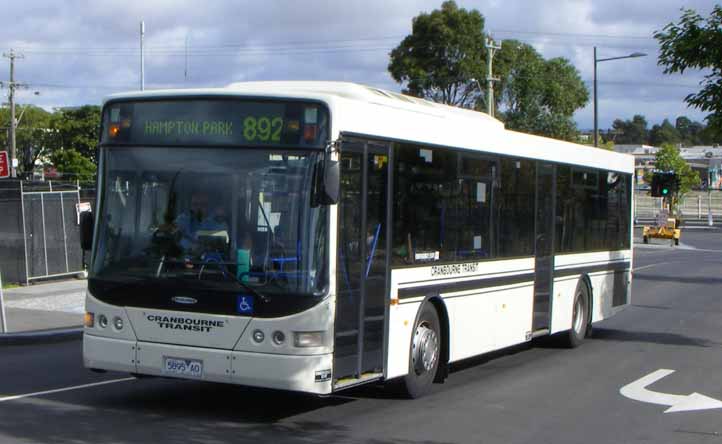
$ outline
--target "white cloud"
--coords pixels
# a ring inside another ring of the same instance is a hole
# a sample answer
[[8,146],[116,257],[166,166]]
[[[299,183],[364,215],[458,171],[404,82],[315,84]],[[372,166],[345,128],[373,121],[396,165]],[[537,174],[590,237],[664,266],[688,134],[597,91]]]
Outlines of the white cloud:
[[[222,86],[238,80],[299,79],[321,79],[354,81],[399,90],[386,71],[389,50],[410,30],[412,17],[439,7],[442,1],[332,0],[269,0],[265,2],[218,0],[121,0],[52,2],[28,0],[8,3],[0,20],[0,48],[21,47],[27,58],[17,63],[17,80],[31,82],[41,93],[40,97],[23,92],[19,100],[50,107],[97,103],[109,93],[138,87],[138,30],[141,17],[147,24],[146,84],[150,87]],[[677,0],[611,1],[579,0],[458,0],[460,7],[477,9],[486,17],[486,27],[498,38],[515,38],[532,44],[546,57],[568,57],[591,87],[594,45],[602,58],[642,51],[650,53],[646,58],[600,63],[600,126],[608,126],[614,118],[645,114],[652,123],[684,114],[699,120],[702,114],[686,108],[682,98],[694,90],[700,76],[692,72],[683,77],[664,76],[656,63],[656,42],[650,35],[680,15]],[[575,115],[582,129],[592,127],[589,106]],[[707,14],[713,5],[711,1],[693,0],[684,4]],[[184,78],[186,36],[190,42],[188,79]],[[7,63],[0,64],[0,79],[6,79]]]

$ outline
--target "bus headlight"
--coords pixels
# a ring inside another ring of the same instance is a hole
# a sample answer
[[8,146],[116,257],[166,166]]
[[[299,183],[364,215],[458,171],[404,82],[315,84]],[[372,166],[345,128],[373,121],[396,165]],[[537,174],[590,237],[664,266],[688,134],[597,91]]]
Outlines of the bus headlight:
[[122,329],[124,325],[122,318],[119,317],[115,317],[113,320],[113,324],[116,330],[122,330]]
[[257,343],[262,343],[265,337],[264,333],[260,330],[254,330],[252,334],[252,336],[253,340]]
[[297,347],[318,347],[323,346],[324,340],[324,331],[315,331],[313,332],[294,332],[294,345]]
[[108,325],[108,320],[106,316],[104,314],[100,314],[98,318],[98,325],[102,328],[106,328]]
[[273,342],[277,345],[282,345],[285,340],[285,336],[283,332],[279,331],[275,331],[272,336]]

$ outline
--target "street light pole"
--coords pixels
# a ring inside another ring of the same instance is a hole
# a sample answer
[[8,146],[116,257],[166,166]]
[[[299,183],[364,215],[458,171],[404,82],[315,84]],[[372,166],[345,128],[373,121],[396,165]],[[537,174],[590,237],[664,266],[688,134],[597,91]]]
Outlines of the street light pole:
[[646,53],[635,52],[629,55],[625,56],[597,59],[597,48],[595,45],[594,50],[593,88],[594,99],[593,97],[594,129],[594,146],[598,147],[598,105],[597,82],[597,63],[605,61],[642,57],[647,56]]
[[594,58],[593,81],[593,103],[594,125],[594,133],[593,137],[594,141],[594,146],[598,148],[598,106],[597,83],[597,49],[595,45],[594,50]]
[[143,91],[145,84],[144,61],[144,45],[145,25],[143,20],[140,23],[140,90]]

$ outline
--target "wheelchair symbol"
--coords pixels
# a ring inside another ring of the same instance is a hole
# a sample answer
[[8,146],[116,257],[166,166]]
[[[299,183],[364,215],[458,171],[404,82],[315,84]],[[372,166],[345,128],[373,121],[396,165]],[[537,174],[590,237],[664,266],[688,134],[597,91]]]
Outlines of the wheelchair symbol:
[[239,296],[238,299],[238,311],[241,313],[251,313],[253,310],[253,299],[247,296]]

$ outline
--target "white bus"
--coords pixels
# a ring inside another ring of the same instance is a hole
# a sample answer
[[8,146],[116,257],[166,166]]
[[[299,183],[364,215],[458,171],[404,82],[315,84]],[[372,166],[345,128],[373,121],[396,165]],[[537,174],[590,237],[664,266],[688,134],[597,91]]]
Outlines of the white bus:
[[82,217],[81,236],[85,249],[91,249],[83,349],[84,365],[91,369],[175,377],[324,394],[372,381],[398,379],[409,396],[416,397],[447,377],[450,363],[549,335],[570,346],[579,345],[593,324],[613,315],[630,303],[632,248],[632,156],[505,130],[502,123],[486,115],[356,84],[328,82],[253,82],[232,84],[225,88],[144,92],[115,95],[103,102],[96,214]]

